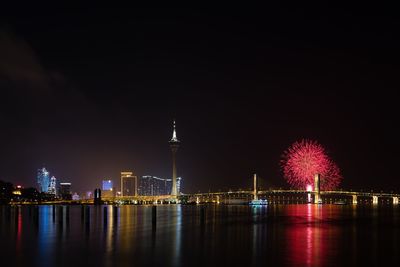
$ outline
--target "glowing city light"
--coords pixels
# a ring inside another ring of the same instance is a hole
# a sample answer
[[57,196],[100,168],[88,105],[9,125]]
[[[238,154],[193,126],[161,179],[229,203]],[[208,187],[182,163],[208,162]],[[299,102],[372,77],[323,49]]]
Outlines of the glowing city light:
[[13,193],[11,194],[17,195],[21,195],[21,191],[19,190],[15,190],[11,192]]

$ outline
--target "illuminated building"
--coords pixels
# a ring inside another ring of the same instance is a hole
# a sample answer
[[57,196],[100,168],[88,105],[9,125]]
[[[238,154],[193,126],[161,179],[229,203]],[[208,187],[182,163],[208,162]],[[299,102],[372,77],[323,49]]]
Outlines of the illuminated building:
[[60,183],[59,192],[59,196],[63,199],[67,200],[71,200],[72,199],[71,190],[71,183]]
[[[172,179],[165,179],[154,176],[147,176],[149,175],[140,177],[138,190],[138,194],[144,196],[170,195],[171,194],[172,186]],[[181,181],[182,181],[181,177],[177,177],[176,181],[176,185],[178,194],[182,193],[181,192]]]
[[50,180],[49,188],[48,189],[48,193],[51,194],[56,195],[56,177],[52,176]]
[[42,192],[47,193],[49,189],[50,183],[50,178],[49,173],[44,167],[40,169],[38,169],[37,178],[37,182],[39,186],[39,191]]
[[121,182],[120,187],[121,185],[121,196],[137,196],[137,176],[135,176],[134,177],[133,172],[125,171],[126,172],[121,172]]
[[72,196],[72,200],[80,200],[80,198],[78,194],[76,193],[75,192]]
[[169,195],[171,192],[171,179],[165,179],[153,176],[142,176],[140,179],[139,183],[138,194],[144,196],[166,195]]
[[102,183],[102,190],[105,191],[112,191],[113,189],[113,184],[112,180],[103,180]]
[[112,180],[103,180],[102,183],[102,191],[103,197],[113,197],[114,195],[113,187],[113,183]]
[[19,185],[17,186],[16,187],[12,192],[13,196],[14,195],[20,196],[21,195],[21,191],[22,187]]
[[177,138],[176,131],[176,127],[175,122],[174,120],[173,127],[173,135],[170,141],[169,142],[172,153],[172,183],[171,196],[174,197],[178,196],[179,195],[179,191],[177,189],[177,180],[176,161],[176,153],[179,147],[180,143],[180,142]]

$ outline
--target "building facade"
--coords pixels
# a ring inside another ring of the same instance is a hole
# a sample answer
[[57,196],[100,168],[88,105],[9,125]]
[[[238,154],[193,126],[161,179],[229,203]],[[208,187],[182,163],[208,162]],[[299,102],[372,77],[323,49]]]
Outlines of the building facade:
[[112,180],[103,180],[102,183],[102,190],[105,191],[112,191],[113,189],[113,184]]
[[133,172],[127,171],[123,172],[121,172],[121,184],[120,182],[121,190],[121,196],[137,196],[138,190],[138,185],[137,176],[134,175]]
[[60,183],[59,190],[59,195],[61,198],[62,199],[66,200],[70,200],[72,199],[71,188],[71,183]]
[[[142,196],[149,196],[166,195],[170,195],[172,191],[173,182],[172,179],[165,179],[154,176],[151,176],[148,175],[140,177],[138,189],[138,194]],[[178,194],[182,193],[181,192],[181,181],[182,181],[181,177],[177,177],[176,181],[176,185]]]
[[50,182],[48,192],[49,194],[56,195],[57,191],[56,193],[56,177],[54,176],[52,176],[50,180]]
[[104,197],[113,197],[114,195],[113,184],[112,180],[103,180],[102,183],[102,192]]
[[37,176],[37,181],[39,188],[39,192],[48,193],[50,184],[50,173],[43,167],[44,168],[38,169]]

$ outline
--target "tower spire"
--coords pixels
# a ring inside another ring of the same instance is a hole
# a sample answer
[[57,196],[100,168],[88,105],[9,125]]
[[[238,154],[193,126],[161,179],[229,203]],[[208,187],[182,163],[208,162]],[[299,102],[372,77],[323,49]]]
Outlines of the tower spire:
[[173,124],[173,135],[171,139],[171,141],[175,142],[179,142],[178,141],[176,133],[176,123],[174,119]]

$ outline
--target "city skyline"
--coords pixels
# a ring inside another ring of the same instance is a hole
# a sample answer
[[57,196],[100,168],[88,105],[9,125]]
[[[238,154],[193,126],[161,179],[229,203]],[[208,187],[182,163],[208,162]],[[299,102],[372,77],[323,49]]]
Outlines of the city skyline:
[[384,20],[379,13],[344,15],[340,21],[333,10],[326,10],[323,17],[306,10],[280,8],[276,12],[251,15],[245,11],[234,14],[220,11],[210,12],[179,9],[166,12],[147,10],[95,9],[88,11],[77,11],[73,13],[75,23],[70,23],[70,12],[61,10],[54,13],[32,12],[10,12],[2,17],[0,33],[0,83],[3,93],[0,101],[1,123],[0,179],[18,184],[34,186],[33,178],[37,168],[44,165],[56,171],[58,178],[67,177],[74,187],[89,190],[96,188],[102,176],[117,179],[121,170],[131,169],[140,174],[169,177],[171,172],[170,148],[168,144],[171,121],[175,118],[179,123],[179,137],[186,141],[178,153],[179,176],[185,177],[185,190],[192,192],[245,187],[251,187],[251,174],[257,172],[266,186],[286,187],[279,164],[281,154],[292,143],[303,138],[317,140],[329,151],[345,177],[341,187],[349,189],[400,191],[397,167],[399,146],[396,109],[398,80],[395,74],[399,55],[397,48],[395,19],[388,10]]
[[[135,179],[135,185],[134,187],[135,193],[129,194],[129,196],[143,195],[158,195],[153,193],[149,194],[148,192],[144,194],[139,192],[145,192],[139,188],[143,185],[139,185],[142,179],[149,177],[159,180],[171,181],[171,188],[173,188],[174,175],[176,175],[175,154],[176,152],[175,143],[179,144],[180,142],[177,138],[176,127],[176,123],[174,119],[173,124],[173,132],[171,140],[169,142],[173,152],[172,156],[172,160],[173,164],[172,169],[173,174],[172,174],[171,178],[160,178],[155,176],[143,175],[138,176],[130,171],[124,171],[120,172],[121,176],[118,191],[111,194],[107,197],[113,196],[122,195],[123,189],[122,185],[123,183],[122,177],[124,176],[131,177]],[[50,180],[50,176],[49,173],[45,167],[38,169],[38,173],[36,185],[32,187],[36,188],[41,192],[56,195],[56,179],[53,175]],[[111,179],[99,180],[99,185],[101,182],[101,190],[108,191],[112,188],[111,191],[115,190],[116,188],[112,186],[114,182],[114,178]],[[311,144],[315,146],[321,146],[314,140],[298,140],[292,145],[297,146],[305,144]],[[177,194],[172,190],[170,193],[172,197],[175,197],[181,193],[181,177],[176,177],[179,179],[178,194]],[[290,188],[304,190],[308,190],[308,186],[292,187],[294,186],[289,184],[288,182],[284,188]],[[86,193],[88,192],[86,188],[85,189],[79,188],[81,189],[75,189],[74,192],[80,192],[80,196],[84,198]],[[276,186],[265,187],[265,184],[264,187],[259,186],[259,189],[265,189],[263,190],[274,189],[278,189],[278,187]],[[229,185],[229,191],[238,189],[240,190],[244,189],[248,189],[248,186],[235,188]],[[339,183],[331,189],[343,189]],[[105,189],[106,184],[110,184],[110,188]],[[282,157],[287,157],[284,156],[287,151],[282,152]],[[312,174],[309,179],[315,179]],[[59,182],[59,186],[65,183]],[[282,172],[284,172],[284,168],[282,165]],[[396,193],[393,189],[389,191]],[[319,175],[317,171],[314,175]],[[42,185],[45,180],[46,185]],[[66,183],[70,186],[71,186],[71,183]],[[46,188],[46,191],[45,191],[41,188]],[[47,179],[41,178],[42,177],[47,177]],[[195,192],[187,192],[190,194]],[[219,189],[215,191],[222,191]],[[316,186],[315,184],[310,186]],[[283,187],[279,187],[280,190]],[[369,192],[369,189],[365,190]],[[200,190],[196,191],[200,193]],[[206,194],[206,191],[202,192]],[[20,183],[18,186],[21,187]],[[166,193],[160,194],[165,195]],[[371,193],[373,190],[371,188]]]
[[[39,192],[51,193],[52,191],[55,196],[56,184],[54,175],[50,177],[49,173],[44,167],[38,170],[37,181],[35,185],[23,185],[26,187],[34,187],[39,189]],[[180,142],[177,138],[176,127],[176,123],[174,118],[173,122],[173,126],[172,137],[169,142],[170,146],[172,150],[172,173],[171,178],[167,178],[174,184],[174,175],[176,178],[176,152]],[[235,187],[231,185],[227,185],[223,186],[224,190],[218,189],[213,190],[215,191],[228,191],[238,189],[246,189],[250,187],[251,183],[250,184],[247,178],[244,182],[245,186],[241,185]],[[293,188],[288,182],[283,186],[271,185],[267,186],[263,182],[263,189],[282,188]],[[73,192],[79,192],[81,196],[84,196],[87,191],[97,187],[100,185],[98,184],[92,188],[75,188]],[[131,196],[138,194],[137,193],[139,186],[137,185],[138,181],[136,181],[135,192],[137,192]],[[122,177],[119,186],[119,192],[122,193]],[[340,183],[334,188],[339,189],[343,189],[342,185]],[[105,180],[101,180],[102,185],[100,186],[103,190]],[[171,196],[176,196],[177,194],[172,189]],[[202,190],[187,192],[190,193],[200,192]],[[367,191],[375,189],[372,188],[366,188],[366,192]],[[112,177],[110,181],[118,180],[119,179],[113,178]],[[146,177],[146,175],[139,175],[140,178]],[[285,151],[281,152],[281,156],[285,155]],[[282,169],[282,179],[284,175],[284,171]],[[137,179],[136,172],[134,176],[136,180]],[[390,192],[398,192],[392,189]],[[129,172],[131,176],[134,173]],[[42,176],[48,179],[40,178]],[[44,185],[40,184],[42,183],[47,183]],[[212,188],[212,184],[208,191]],[[45,192],[42,188],[46,188]],[[300,143],[300,140],[295,141]],[[171,188],[175,188],[174,187],[173,184]],[[346,190],[350,188],[344,188]],[[361,191],[365,190],[365,189],[361,189]],[[120,172],[121,174],[125,172]],[[178,191],[179,196],[180,191]],[[58,183],[61,185],[61,182]],[[178,177],[180,179],[182,178]]]

